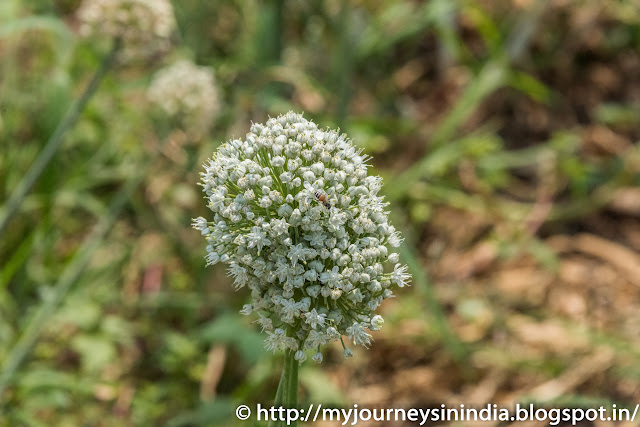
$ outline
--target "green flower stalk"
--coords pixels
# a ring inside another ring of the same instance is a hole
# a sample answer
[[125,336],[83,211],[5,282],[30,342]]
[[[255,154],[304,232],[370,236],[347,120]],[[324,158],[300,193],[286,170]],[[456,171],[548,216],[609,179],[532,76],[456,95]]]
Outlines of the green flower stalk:
[[381,329],[383,318],[374,313],[383,300],[393,296],[392,286],[404,287],[410,279],[406,266],[400,265],[398,254],[389,251],[402,243],[399,233],[388,221],[387,204],[379,194],[382,184],[381,177],[368,175],[368,158],[344,136],[333,130],[322,130],[299,114],[290,112],[261,124],[254,124],[244,140],[236,139],[222,145],[204,167],[201,182],[212,216],[209,220],[200,217],[193,220],[193,227],[203,234],[208,242],[206,259],[208,264],[225,263],[237,289],[249,287],[252,299],[240,312],[245,315],[258,314],[257,322],[267,335],[264,346],[271,351],[286,350],[285,376],[290,389],[297,388],[297,364],[306,361],[308,351],[313,352],[312,361],[322,362],[322,348],[333,341],[342,341],[345,358],[354,355],[345,345],[342,337],[347,336],[354,345],[368,346],[372,339],[370,332]]
[[50,137],[27,172],[20,181],[5,204],[4,209],[0,209],[0,237],[13,216],[19,209],[28,193],[52,160],[55,154],[62,145],[67,132],[73,127],[90,100],[97,91],[100,84],[107,74],[114,66],[121,48],[121,43],[120,39],[115,39],[109,53],[103,59],[100,66],[97,70],[81,95],[71,106]]

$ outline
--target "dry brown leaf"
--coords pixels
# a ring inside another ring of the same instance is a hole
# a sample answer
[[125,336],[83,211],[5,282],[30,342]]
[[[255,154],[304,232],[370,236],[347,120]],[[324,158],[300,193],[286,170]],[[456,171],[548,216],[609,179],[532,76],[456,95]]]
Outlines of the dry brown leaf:
[[501,386],[503,386],[507,375],[506,371],[494,368],[485,375],[485,377],[476,384],[472,384],[469,389],[464,392],[461,400],[468,402],[477,407],[485,405],[488,403],[494,403],[496,394]]
[[414,368],[406,369],[399,371],[392,379],[392,389],[400,393],[405,396],[423,396],[420,400],[428,400],[427,397],[432,398],[440,394],[444,390],[437,390],[435,383],[437,376],[435,371],[432,367],[426,366],[419,366]]
[[599,125],[595,125],[588,128],[584,136],[585,144],[591,145],[607,153],[616,154],[621,154],[627,150],[631,144],[631,142],[628,138],[614,132],[609,128]]
[[507,320],[507,327],[524,343],[535,348],[541,349],[547,352],[557,354],[572,354],[589,346],[589,341],[583,337],[569,331],[566,327],[551,320],[539,322],[523,316],[518,316],[514,315]]
[[216,394],[216,388],[223,372],[226,359],[226,348],[223,346],[213,346],[210,350],[208,354],[207,364],[202,378],[200,390],[200,396],[203,401],[209,401],[214,399]]
[[[592,234],[585,233],[581,233],[574,236],[558,235],[547,239],[546,243],[557,253],[573,251],[577,251],[600,259],[617,268],[620,272],[624,274],[629,282],[640,287],[640,254],[625,246],[612,241]],[[590,279],[594,275],[590,273]]]
[[469,251],[458,259],[455,277],[459,280],[462,280],[471,276],[487,270],[494,262],[497,256],[497,249],[495,245],[489,242],[483,241],[475,246]]
[[608,206],[611,209],[616,212],[629,215],[640,215],[640,189],[636,187],[626,187],[616,190],[614,195]]
[[574,240],[574,248],[584,253],[600,258],[617,267],[627,275],[627,279],[635,285],[640,287],[640,255],[626,247],[609,240],[591,234],[583,233],[576,236]]
[[612,349],[608,348],[600,348],[591,356],[580,359],[574,367],[570,368],[558,377],[537,386],[527,393],[529,397],[535,400],[543,401],[556,399],[562,395],[572,391],[578,386],[599,373],[608,369],[612,364],[614,357],[614,353]]
[[393,394],[393,389],[388,384],[380,383],[356,388],[349,393],[350,397],[353,402],[357,402],[360,406],[367,407],[367,406],[372,407],[383,402],[388,402],[392,400]]
[[517,267],[499,271],[495,274],[496,287],[507,296],[517,298],[522,298],[533,304],[539,304],[543,302],[547,289],[553,282],[554,278],[552,274],[544,270],[536,269],[529,267]]

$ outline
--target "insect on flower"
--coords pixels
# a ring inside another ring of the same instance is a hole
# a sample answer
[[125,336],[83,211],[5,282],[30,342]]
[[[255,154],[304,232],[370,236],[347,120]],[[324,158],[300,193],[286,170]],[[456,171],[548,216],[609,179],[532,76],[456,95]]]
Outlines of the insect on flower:
[[328,199],[326,195],[320,192],[317,191],[313,194],[315,194],[316,199],[324,205],[326,209],[331,209],[332,205]]

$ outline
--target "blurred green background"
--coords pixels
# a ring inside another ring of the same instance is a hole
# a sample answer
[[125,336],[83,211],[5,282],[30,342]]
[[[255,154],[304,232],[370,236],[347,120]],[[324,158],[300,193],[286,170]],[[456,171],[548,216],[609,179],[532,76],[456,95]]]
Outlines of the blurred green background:
[[[640,402],[640,5],[636,0],[375,1],[371,0],[173,0],[178,29],[170,55],[145,64],[111,69],[0,236],[0,426],[251,425],[234,420],[235,405],[272,402],[282,357],[265,352],[257,326],[237,312],[248,297],[246,290],[234,292],[222,267],[204,268],[204,239],[190,227],[191,218],[207,214],[197,182],[202,164],[222,141],[245,135],[250,125],[291,109],[323,126],[339,127],[373,158],[374,172],[383,176],[394,222],[406,239],[400,254],[413,273],[413,284],[381,307],[386,323],[370,350],[358,349],[353,359],[343,360],[340,346],[328,349],[322,366],[307,361],[300,371],[301,403],[379,408],[535,403],[542,407],[628,406]],[[1,0],[0,5],[0,199],[4,206],[70,107],[81,94],[108,51],[103,44],[79,37],[75,0]],[[169,121],[159,120],[144,95],[157,69],[185,57],[215,73],[221,107],[210,130],[196,139]]]

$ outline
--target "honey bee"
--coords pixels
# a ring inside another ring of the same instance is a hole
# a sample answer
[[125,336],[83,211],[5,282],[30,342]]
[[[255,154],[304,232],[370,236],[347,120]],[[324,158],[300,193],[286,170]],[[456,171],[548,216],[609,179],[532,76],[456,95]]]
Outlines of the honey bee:
[[330,209],[331,209],[332,205],[328,199],[326,195],[320,192],[317,191],[314,193],[317,200],[323,204],[325,208]]

